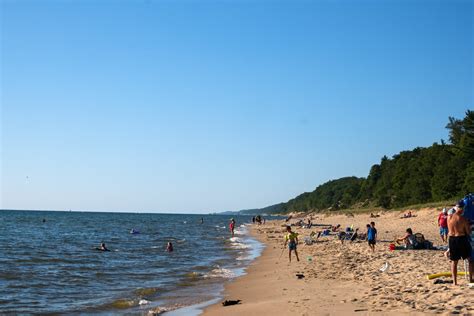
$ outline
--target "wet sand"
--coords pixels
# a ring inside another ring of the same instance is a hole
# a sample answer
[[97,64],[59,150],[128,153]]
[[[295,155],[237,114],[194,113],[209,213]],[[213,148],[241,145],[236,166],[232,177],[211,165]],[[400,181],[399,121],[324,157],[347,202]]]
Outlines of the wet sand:
[[[311,245],[304,245],[304,238],[323,229],[319,226],[308,229],[292,227],[299,235],[299,245],[300,263],[295,260],[288,262],[287,250],[283,251],[284,221],[270,221],[265,225],[252,227],[252,232],[258,239],[266,244],[266,248],[260,257],[247,269],[247,274],[226,285],[224,299],[242,300],[241,304],[224,307],[219,303],[205,309],[203,315],[209,316],[216,315],[330,315],[402,314],[419,315],[431,313],[436,314],[474,314],[474,288],[469,288],[464,277],[459,277],[459,286],[448,283],[452,278],[440,278],[437,284],[434,280],[427,280],[426,275],[450,270],[449,262],[444,255],[444,250],[389,250],[389,244],[397,237],[403,236],[406,228],[411,227],[415,233],[420,232],[436,246],[444,246],[439,236],[437,224],[438,210],[428,210],[412,211],[416,217],[401,219],[402,212],[379,213],[380,217],[372,218],[367,214],[353,215],[313,215],[313,224],[341,224],[342,229],[352,225],[365,233],[367,223],[374,221],[379,234],[375,254],[371,253],[366,241],[347,242],[343,244],[333,235],[321,237]],[[388,269],[384,272],[379,270],[388,263]],[[304,278],[298,279],[296,274],[303,274]],[[463,272],[463,265],[460,261],[459,270]],[[289,223],[295,223],[298,219],[292,219]]]

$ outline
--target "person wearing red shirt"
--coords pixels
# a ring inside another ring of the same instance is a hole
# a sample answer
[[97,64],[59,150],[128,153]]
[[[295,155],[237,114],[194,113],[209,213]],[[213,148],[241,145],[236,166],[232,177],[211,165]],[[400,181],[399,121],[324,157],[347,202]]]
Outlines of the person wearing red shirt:
[[447,242],[448,230],[448,223],[447,225],[448,216],[446,208],[443,208],[443,211],[439,214],[438,219],[439,232],[443,242],[445,243]]

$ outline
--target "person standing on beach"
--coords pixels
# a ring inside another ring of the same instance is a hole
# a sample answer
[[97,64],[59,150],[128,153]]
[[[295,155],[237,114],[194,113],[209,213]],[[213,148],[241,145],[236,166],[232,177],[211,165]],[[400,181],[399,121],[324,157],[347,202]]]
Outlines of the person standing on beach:
[[367,225],[367,236],[368,244],[373,254],[375,250],[376,239],[377,235],[377,231],[375,227],[375,223],[371,221],[370,225]]
[[231,220],[231,221],[229,225],[229,228],[231,232],[231,236],[234,237],[235,221],[232,217]]
[[285,248],[288,242],[289,256],[289,262],[291,262],[291,254],[293,250],[297,259],[297,261],[299,261],[299,257],[297,251],[298,238],[298,234],[297,233],[292,231],[291,226],[287,226],[287,233],[285,236],[285,241],[284,246]]
[[443,243],[445,243],[447,242],[448,230],[448,226],[447,221],[448,223],[448,217],[446,208],[443,208],[442,212],[439,214],[438,219],[438,224],[441,238],[442,238]]
[[[462,216],[464,203],[459,202],[455,208],[456,212],[448,219],[448,228],[449,258],[451,261],[451,270],[454,285],[457,285],[457,269],[458,261],[462,258],[462,260],[471,259],[472,249],[470,243],[470,238],[471,230],[469,222],[466,218]],[[473,282],[474,266],[474,261],[469,260],[470,282],[471,284]]]

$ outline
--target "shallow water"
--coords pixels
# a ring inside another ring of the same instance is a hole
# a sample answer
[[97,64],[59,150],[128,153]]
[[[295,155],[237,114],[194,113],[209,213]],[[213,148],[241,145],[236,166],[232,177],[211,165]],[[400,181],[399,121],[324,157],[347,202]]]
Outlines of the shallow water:
[[[214,298],[222,288],[223,282],[242,273],[245,266],[260,253],[261,245],[247,236],[241,223],[250,222],[249,216],[234,216],[238,223],[235,237],[231,238],[227,228],[229,216],[213,215],[140,214],[120,213],[5,211],[0,211],[0,313],[102,313],[106,314],[129,313],[145,313],[151,308],[159,306],[172,308],[197,304]],[[105,242],[110,252],[95,251],[100,242]],[[165,250],[168,240],[174,244],[174,252],[168,254]],[[140,234],[130,234],[131,228],[137,229]],[[204,217],[204,225],[199,222]]]

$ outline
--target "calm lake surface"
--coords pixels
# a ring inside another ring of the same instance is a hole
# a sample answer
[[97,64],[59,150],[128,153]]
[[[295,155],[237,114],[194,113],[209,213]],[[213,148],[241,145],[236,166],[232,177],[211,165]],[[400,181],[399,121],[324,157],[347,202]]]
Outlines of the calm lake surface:
[[[245,267],[260,254],[263,246],[248,236],[245,224],[251,222],[251,216],[234,216],[237,222],[236,236],[232,239],[228,228],[230,215],[189,215],[73,212],[15,211],[0,210],[0,313],[12,313],[144,314],[156,307],[174,308],[198,304],[215,298],[222,289],[225,281],[243,273]],[[100,242],[105,242],[110,252],[97,251]],[[167,242],[173,242],[174,251],[170,253],[165,251]],[[131,228],[138,230],[139,234],[131,234]]]

